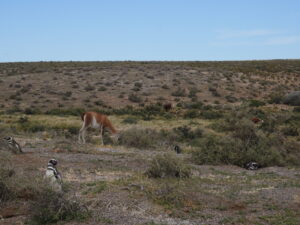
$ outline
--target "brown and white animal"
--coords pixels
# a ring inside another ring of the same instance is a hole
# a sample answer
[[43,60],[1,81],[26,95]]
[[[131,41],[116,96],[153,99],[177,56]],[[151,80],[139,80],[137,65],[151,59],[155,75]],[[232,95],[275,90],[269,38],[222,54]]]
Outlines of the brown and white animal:
[[103,133],[104,129],[108,129],[112,134],[115,137],[113,138],[118,138],[118,133],[116,129],[115,129],[110,121],[107,116],[96,112],[86,112],[81,115],[81,118],[83,122],[83,124],[79,132],[79,136],[78,139],[79,143],[85,143],[85,134],[86,130],[90,127],[92,128],[99,129],[100,131],[101,142],[103,146]]
[[251,117],[251,121],[256,124],[263,123],[264,121],[263,120],[256,117],[252,118]]

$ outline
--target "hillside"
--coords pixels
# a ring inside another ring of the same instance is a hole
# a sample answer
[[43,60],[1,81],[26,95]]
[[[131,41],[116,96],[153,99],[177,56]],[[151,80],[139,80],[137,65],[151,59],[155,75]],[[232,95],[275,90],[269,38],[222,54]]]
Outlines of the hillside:
[[82,108],[87,109],[100,108],[121,108],[127,105],[134,105],[161,102],[159,103],[170,102],[174,103],[183,102],[201,102],[210,104],[239,103],[246,99],[258,99],[266,101],[273,95],[282,94],[294,90],[298,90],[300,85],[300,60],[274,60],[268,61],[208,62],[47,62],[25,63],[0,63],[0,104],[3,110],[14,109],[38,108],[44,111],[57,108]]

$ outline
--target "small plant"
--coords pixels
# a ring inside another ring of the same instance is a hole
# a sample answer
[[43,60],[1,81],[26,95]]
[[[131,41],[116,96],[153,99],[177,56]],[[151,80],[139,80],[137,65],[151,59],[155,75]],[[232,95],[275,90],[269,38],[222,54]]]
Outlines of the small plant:
[[209,87],[209,91],[211,92],[213,96],[218,97],[220,97],[221,96],[217,90],[217,89],[213,87]]
[[129,147],[133,147],[142,149],[149,148],[147,149],[152,149],[164,147],[168,146],[176,140],[178,139],[178,136],[172,132],[167,131],[163,130],[159,131],[152,129],[145,129],[131,128],[127,130],[120,133],[120,138],[119,136],[118,142],[120,145],[124,145]]
[[129,100],[133,102],[138,103],[142,102],[141,96],[140,98],[139,96],[134,94],[130,94],[128,98]]
[[223,115],[220,111],[212,110],[205,110],[200,113],[200,117],[204,118],[205,119],[217,119],[222,117]]
[[83,89],[86,91],[91,91],[95,90],[95,87],[94,87],[90,85],[87,86]]
[[176,177],[179,178],[186,178],[191,176],[191,172],[190,168],[186,165],[178,158],[175,155],[171,154],[162,154],[164,155],[159,155],[153,158],[151,162],[150,167],[147,171],[146,173],[149,177],[156,178]]
[[184,118],[195,118],[199,117],[200,113],[199,114],[199,110],[195,109],[190,109],[192,110],[188,110],[184,115]]
[[137,124],[137,119],[133,117],[129,117],[125,118],[122,122],[122,123],[129,124]]
[[89,213],[87,209],[76,200],[69,200],[61,193],[56,192],[51,189],[45,189],[36,194],[35,201],[32,203],[30,213],[31,211],[30,224],[37,224],[35,225],[43,224],[56,223],[60,221],[82,220],[88,217]]
[[300,112],[300,106],[296,106],[295,108],[294,106],[293,112]]
[[281,130],[284,135],[289,136],[298,136],[299,134],[298,128],[295,126],[286,126],[287,127],[283,127]]
[[271,93],[269,97],[268,103],[273,104],[281,104],[283,101],[283,95],[284,94],[280,93],[274,92],[276,93]]
[[185,97],[186,95],[185,90],[181,88],[179,88],[170,94],[173,96],[180,97]]
[[294,106],[300,106],[300,91],[296,91],[294,92],[287,94],[289,95],[284,96],[283,101],[284,104],[286,104]]
[[202,137],[203,133],[203,130],[199,128],[195,129],[196,130],[191,130],[191,128],[187,126],[180,126],[182,127],[177,127],[172,130],[178,135],[180,139],[185,140],[191,140]]
[[165,84],[161,86],[163,87],[161,88],[165,89],[169,89],[169,86]]
[[142,86],[142,83],[137,82],[133,85],[138,88],[142,88],[143,84]]
[[157,131],[149,129],[141,129],[131,128],[131,129],[124,131],[120,134],[119,140],[119,144],[129,146],[127,147],[144,148],[154,148],[156,143],[159,136],[159,134]]
[[98,87],[98,91],[106,91],[108,89],[106,87],[102,86],[99,88]]
[[233,103],[238,101],[239,100],[235,97],[230,95],[226,95],[228,96],[225,96],[225,98],[229,103]]
[[249,103],[249,107],[255,107],[264,106],[265,104],[265,102],[253,99],[251,101],[250,99],[248,105]]

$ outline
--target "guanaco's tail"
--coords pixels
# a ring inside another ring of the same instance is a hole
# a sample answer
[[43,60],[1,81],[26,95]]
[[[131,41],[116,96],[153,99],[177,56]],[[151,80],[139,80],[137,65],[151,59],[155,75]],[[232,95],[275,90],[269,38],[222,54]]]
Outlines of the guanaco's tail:
[[81,114],[81,118],[83,122],[84,121],[85,112]]

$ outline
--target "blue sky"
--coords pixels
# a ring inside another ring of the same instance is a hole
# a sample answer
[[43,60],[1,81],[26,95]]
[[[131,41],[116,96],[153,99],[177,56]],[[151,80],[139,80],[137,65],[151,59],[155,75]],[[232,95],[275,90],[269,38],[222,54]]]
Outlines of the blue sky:
[[231,60],[300,58],[300,1],[295,0],[180,0],[60,0],[0,0],[0,62],[25,61],[79,61],[136,60]]

